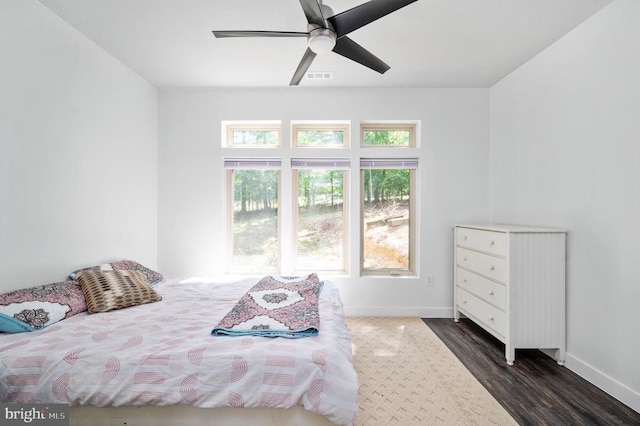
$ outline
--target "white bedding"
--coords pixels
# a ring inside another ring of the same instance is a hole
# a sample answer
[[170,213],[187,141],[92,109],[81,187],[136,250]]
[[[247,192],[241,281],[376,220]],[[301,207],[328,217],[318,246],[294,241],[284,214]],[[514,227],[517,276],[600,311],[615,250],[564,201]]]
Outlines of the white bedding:
[[347,327],[343,320],[343,310],[336,285],[326,281],[319,300],[320,331],[318,336],[299,339],[211,336],[211,330],[257,280],[252,278],[228,283],[166,279],[153,287],[163,296],[163,301],[104,313],[76,315],[40,331],[12,335],[0,334],[0,402],[61,403],[98,406],[185,405],[200,407],[264,407],[287,408],[298,405],[324,416],[336,424],[355,424],[357,411],[357,377],[351,361],[351,343]]

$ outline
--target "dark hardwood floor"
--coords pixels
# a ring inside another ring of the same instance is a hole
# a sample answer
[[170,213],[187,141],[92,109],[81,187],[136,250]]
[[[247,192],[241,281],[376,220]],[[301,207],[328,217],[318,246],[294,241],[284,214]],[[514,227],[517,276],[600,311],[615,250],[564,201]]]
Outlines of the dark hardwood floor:
[[636,412],[566,368],[560,366],[552,359],[537,350],[517,350],[514,366],[507,366],[504,356],[504,345],[470,320],[462,318],[458,324],[451,319],[422,319],[465,365],[468,369],[503,406],[520,425],[640,425],[640,414]]

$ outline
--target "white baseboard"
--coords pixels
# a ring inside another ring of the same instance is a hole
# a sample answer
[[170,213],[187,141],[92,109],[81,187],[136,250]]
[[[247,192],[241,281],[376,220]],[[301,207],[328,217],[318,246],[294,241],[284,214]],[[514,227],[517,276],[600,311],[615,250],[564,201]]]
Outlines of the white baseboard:
[[344,309],[346,317],[409,317],[432,318],[453,318],[453,308],[432,308],[410,307],[401,308],[375,307],[353,307],[345,306]]
[[565,366],[572,371],[583,378],[609,394],[631,408],[640,414],[640,393],[628,387],[600,371],[578,358],[567,352]]

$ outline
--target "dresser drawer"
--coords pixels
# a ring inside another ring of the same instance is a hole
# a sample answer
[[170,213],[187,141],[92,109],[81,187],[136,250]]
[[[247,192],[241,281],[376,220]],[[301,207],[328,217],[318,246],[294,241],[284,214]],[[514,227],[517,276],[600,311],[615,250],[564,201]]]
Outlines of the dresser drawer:
[[458,247],[456,250],[456,259],[457,265],[491,279],[506,283],[508,276],[508,263],[506,259],[493,256]]
[[506,289],[504,285],[498,283],[466,270],[458,267],[456,270],[456,284],[463,289],[502,310],[506,310]]
[[507,324],[506,314],[475,296],[461,288],[457,286],[456,290],[457,306],[465,312],[472,316],[482,325],[492,329],[502,336],[506,336]]
[[508,237],[506,233],[502,232],[491,231],[461,227],[457,227],[456,236],[456,245],[506,257],[508,246]]

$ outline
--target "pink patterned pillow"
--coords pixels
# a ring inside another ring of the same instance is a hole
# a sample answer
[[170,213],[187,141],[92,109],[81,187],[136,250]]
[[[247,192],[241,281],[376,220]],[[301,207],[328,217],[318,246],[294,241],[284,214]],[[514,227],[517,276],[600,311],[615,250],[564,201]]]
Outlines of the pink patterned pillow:
[[33,331],[47,326],[87,310],[86,302],[80,284],[74,281],[67,281],[43,285],[25,289],[17,290],[0,295],[0,332],[14,333],[28,331]]

